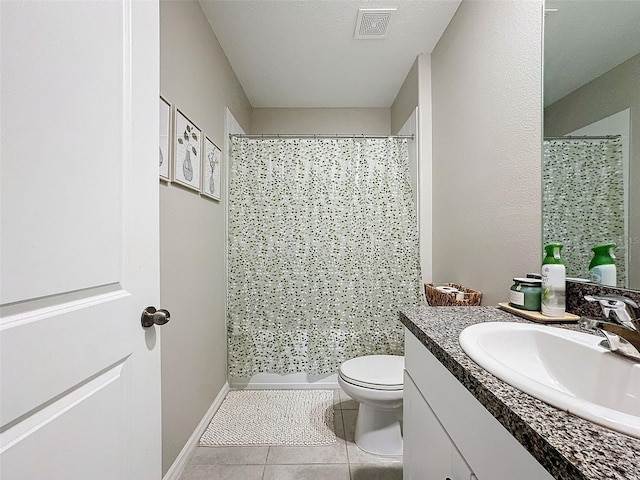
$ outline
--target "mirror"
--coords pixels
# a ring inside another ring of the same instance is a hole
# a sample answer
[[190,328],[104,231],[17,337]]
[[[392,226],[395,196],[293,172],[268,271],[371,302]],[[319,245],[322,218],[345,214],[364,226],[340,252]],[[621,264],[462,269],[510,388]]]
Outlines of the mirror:
[[563,252],[568,276],[589,279],[589,263],[593,254],[590,248],[598,244],[616,242],[617,286],[640,290],[640,1],[616,0],[546,0],[545,5],[544,57],[544,97],[543,220],[543,242],[559,241],[565,245]]

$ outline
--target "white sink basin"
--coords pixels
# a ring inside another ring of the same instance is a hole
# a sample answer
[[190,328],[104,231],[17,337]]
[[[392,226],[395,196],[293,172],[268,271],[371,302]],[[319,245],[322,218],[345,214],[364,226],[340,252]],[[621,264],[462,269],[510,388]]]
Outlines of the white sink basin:
[[540,325],[502,322],[490,322],[472,325],[462,331],[459,338],[462,347],[466,354],[482,367],[503,381],[531,395],[556,407],[593,422],[636,438],[640,438],[640,364],[612,353],[597,344],[603,339],[596,335]]

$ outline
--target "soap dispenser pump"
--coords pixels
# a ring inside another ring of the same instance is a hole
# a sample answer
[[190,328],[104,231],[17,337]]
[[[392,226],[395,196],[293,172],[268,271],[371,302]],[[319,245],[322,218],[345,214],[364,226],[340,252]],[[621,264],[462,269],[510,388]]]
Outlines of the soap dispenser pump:
[[542,276],[542,295],[541,310],[543,315],[551,317],[564,317],[566,306],[566,275],[564,262],[561,257],[560,252],[563,246],[561,243],[551,243],[544,247],[546,255],[543,260],[541,272]]
[[606,243],[604,244],[597,245],[592,248],[594,255],[589,265],[590,278],[592,282],[610,286],[616,286],[616,270],[614,250],[617,244],[613,243]]

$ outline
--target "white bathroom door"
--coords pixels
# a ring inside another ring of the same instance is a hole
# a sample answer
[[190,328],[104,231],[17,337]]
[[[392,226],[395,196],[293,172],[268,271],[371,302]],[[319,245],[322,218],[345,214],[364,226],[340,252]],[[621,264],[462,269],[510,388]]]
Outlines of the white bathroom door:
[[143,328],[140,320],[143,309],[159,301],[158,180],[159,11],[157,2],[129,0],[45,1],[0,1],[1,40],[0,287],[0,476],[1,480],[141,480],[161,478],[159,327]]

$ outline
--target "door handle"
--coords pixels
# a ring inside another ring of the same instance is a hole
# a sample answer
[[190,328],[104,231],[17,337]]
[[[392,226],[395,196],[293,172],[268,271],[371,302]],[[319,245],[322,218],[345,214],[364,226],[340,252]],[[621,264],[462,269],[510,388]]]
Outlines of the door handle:
[[143,310],[141,317],[141,323],[143,328],[148,328],[154,325],[163,325],[167,323],[170,319],[170,311],[163,309],[156,310],[156,307],[150,306]]

